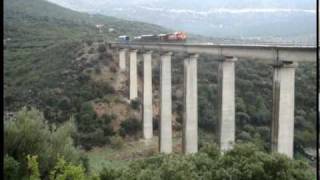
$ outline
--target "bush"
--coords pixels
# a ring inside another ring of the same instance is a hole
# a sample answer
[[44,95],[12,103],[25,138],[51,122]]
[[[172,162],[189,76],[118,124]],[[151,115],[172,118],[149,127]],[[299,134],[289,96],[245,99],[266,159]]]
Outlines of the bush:
[[98,66],[96,66],[95,69],[94,69],[96,74],[101,74],[101,68]]
[[131,108],[135,110],[139,110],[140,108],[141,103],[139,99],[138,98],[133,100],[132,99],[130,106],[131,104]]
[[86,40],[86,44],[89,46],[91,46],[93,43],[93,41],[91,40]]
[[93,108],[91,103],[87,102],[82,104],[80,111],[76,116],[77,126],[78,131],[77,134],[77,143],[81,145],[87,150],[88,150],[95,146],[102,146],[108,143],[109,137],[110,136],[114,135],[114,132],[111,123],[113,119],[113,117],[108,115],[104,115],[100,117],[97,116],[96,113]]
[[104,39],[101,39],[101,38],[96,41],[100,43],[104,42]]
[[110,66],[110,70],[112,73],[116,73],[117,71],[117,66],[116,65],[112,65]]
[[141,123],[138,119],[134,118],[130,118],[126,120],[122,122],[121,121],[120,127],[121,125],[120,132],[122,134],[119,134],[123,136],[130,135],[135,135],[140,131],[142,127]]
[[47,177],[49,169],[53,167],[56,161],[56,155],[59,154],[68,158],[65,160],[75,163],[80,163],[80,155],[77,149],[73,146],[73,142],[71,137],[75,131],[73,119],[57,127],[48,124],[44,118],[42,113],[32,107],[29,111],[25,108],[24,108],[17,113],[15,118],[4,122],[4,139],[5,137],[4,153],[13,158],[20,163],[19,174],[22,176],[26,176],[29,172],[25,155],[29,154],[32,155],[37,155],[39,164],[41,177]]
[[123,146],[124,142],[121,136],[112,136],[110,139],[110,143],[112,147],[112,148],[117,149],[121,149]]
[[117,179],[121,177],[121,171],[111,168],[104,168],[100,173],[100,180],[113,180]]
[[99,128],[98,127],[95,131],[89,132],[80,132],[77,134],[77,138],[78,142],[85,150],[89,150],[96,146],[102,146],[108,143],[108,137],[105,136],[103,130],[102,130]]
[[33,156],[27,155],[27,163],[28,171],[30,174],[28,176],[30,180],[40,180],[39,166],[38,163],[37,158],[38,158],[37,156]]
[[98,52],[101,53],[102,53],[106,52],[106,48],[104,44],[99,44],[98,48]]
[[85,52],[81,51],[76,55],[79,57],[83,55],[85,54],[83,53]]
[[106,54],[104,53],[100,53],[98,56],[98,58],[99,62],[103,62],[103,64],[108,66],[110,61],[109,60]]
[[90,48],[88,52],[88,54],[93,54],[95,50],[94,48]]
[[7,154],[4,158],[4,179],[7,180],[13,180],[18,179],[19,175],[18,172],[19,174],[20,163],[17,161],[12,157],[8,155]]
[[85,172],[84,168],[80,165],[74,165],[70,163],[68,163],[62,158],[58,158],[58,161],[55,167],[54,168],[50,173],[50,180],[69,180],[67,179],[74,180],[86,180]]

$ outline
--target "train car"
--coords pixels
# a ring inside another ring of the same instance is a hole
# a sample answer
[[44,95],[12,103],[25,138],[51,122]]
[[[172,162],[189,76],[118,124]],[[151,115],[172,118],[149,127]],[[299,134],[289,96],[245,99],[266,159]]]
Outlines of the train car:
[[130,37],[126,35],[121,35],[123,36],[118,36],[118,41],[122,43],[128,43],[130,41]]
[[141,41],[141,36],[136,36],[131,40],[134,41]]
[[158,37],[159,37],[159,41],[165,41],[163,42],[168,41],[168,34],[159,34]]
[[140,41],[147,42],[155,42],[159,41],[159,37],[156,35],[152,35],[154,34],[150,35],[143,35],[139,36],[141,37]]

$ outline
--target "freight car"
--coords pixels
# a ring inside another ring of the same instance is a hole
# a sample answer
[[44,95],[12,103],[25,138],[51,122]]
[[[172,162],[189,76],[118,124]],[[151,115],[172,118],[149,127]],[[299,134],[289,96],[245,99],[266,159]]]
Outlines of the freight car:
[[118,37],[118,41],[122,43],[128,43],[130,41],[130,37],[125,35],[120,36]]
[[159,41],[159,37],[156,35],[141,35],[140,38],[141,36],[140,41],[147,42],[155,42]]

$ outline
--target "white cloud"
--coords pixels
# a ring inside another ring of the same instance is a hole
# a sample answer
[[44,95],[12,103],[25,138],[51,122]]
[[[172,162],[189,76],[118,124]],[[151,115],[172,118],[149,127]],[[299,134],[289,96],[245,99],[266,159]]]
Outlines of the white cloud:
[[300,13],[310,13],[315,14],[316,12],[316,10],[303,9],[285,9],[275,8],[265,9],[267,8],[261,9],[248,8],[240,9],[233,9],[223,8],[211,9],[207,11],[197,11],[189,9],[172,9],[156,8],[144,6],[140,6],[140,8],[141,8],[152,11],[167,12],[181,14],[183,13],[188,14],[192,14],[205,16],[213,14],[217,14],[226,13],[234,14],[253,13]]

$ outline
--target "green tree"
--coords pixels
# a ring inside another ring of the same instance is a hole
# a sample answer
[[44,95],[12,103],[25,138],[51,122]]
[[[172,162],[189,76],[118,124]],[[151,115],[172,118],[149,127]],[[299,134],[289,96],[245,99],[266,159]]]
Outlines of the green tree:
[[4,122],[5,127],[4,132],[5,143],[4,148],[4,152],[20,163],[19,174],[20,177],[28,175],[28,163],[25,157],[28,155],[33,156],[37,155],[37,161],[39,162],[40,174],[42,178],[48,175],[49,171],[56,163],[58,154],[65,156],[68,162],[81,163],[80,159],[81,155],[78,150],[74,147],[72,138],[71,137],[75,131],[74,122],[72,119],[58,126],[48,124],[44,118],[42,113],[32,107],[29,111],[26,107],[19,111],[14,119],[10,119]]
[[89,102],[82,104],[80,111],[76,116],[77,128],[77,144],[81,145],[86,149],[88,150],[95,146],[101,146],[106,144],[109,143],[109,137],[110,137],[115,134],[114,133],[111,123],[113,121],[113,117],[109,115],[104,115],[100,117],[99,118],[93,108],[92,104]]
[[17,161],[12,157],[7,154],[6,156],[5,154],[4,161],[4,179],[7,180],[17,180],[19,179],[19,175],[18,172],[19,174],[20,163]]

